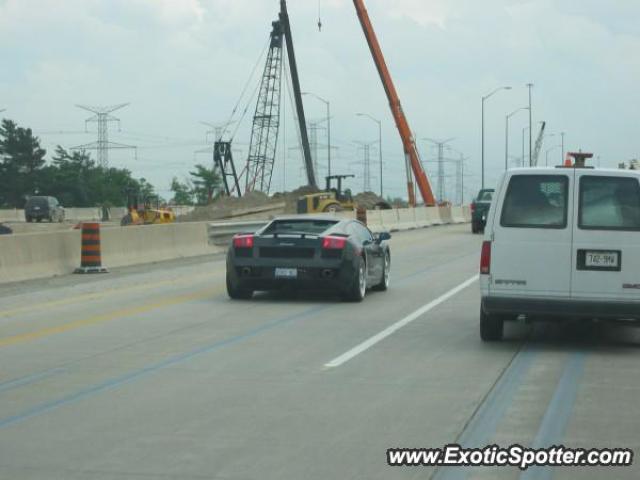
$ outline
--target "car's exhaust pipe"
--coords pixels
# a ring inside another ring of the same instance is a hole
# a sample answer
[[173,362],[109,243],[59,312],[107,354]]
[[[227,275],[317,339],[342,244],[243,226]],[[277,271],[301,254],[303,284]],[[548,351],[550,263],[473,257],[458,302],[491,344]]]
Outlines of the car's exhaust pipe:
[[251,276],[252,271],[250,267],[243,267],[241,271],[242,275],[242,276],[246,277]]
[[326,269],[322,270],[322,278],[326,279],[330,279],[334,277],[334,271],[330,269]]

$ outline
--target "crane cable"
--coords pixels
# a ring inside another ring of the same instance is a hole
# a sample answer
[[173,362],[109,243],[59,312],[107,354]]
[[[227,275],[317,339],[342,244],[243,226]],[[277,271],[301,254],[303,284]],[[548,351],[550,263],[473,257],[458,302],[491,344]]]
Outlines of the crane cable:
[[322,30],[321,10],[321,0],[318,0],[318,29],[320,33]]
[[[255,75],[258,68],[262,62],[265,55],[269,47],[270,41],[270,37],[267,41],[265,46],[256,62],[250,75],[246,83],[245,84],[241,94],[237,101],[227,122],[223,127],[219,139],[220,141],[227,131],[229,127],[233,122],[238,109]],[[241,118],[242,119],[246,113],[246,108],[245,111]],[[237,131],[237,127],[234,136]]]

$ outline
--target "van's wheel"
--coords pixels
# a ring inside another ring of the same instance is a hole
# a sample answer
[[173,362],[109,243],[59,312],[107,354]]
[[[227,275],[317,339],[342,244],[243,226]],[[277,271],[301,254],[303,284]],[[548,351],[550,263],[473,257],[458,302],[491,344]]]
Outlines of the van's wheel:
[[252,298],[253,294],[253,290],[241,288],[239,284],[235,284],[227,273],[226,280],[226,286],[228,295],[231,299],[240,300],[247,300]]
[[340,212],[344,210],[343,209],[341,205],[337,203],[332,203],[324,207],[323,212],[328,213]]
[[366,294],[366,263],[362,257],[358,257],[357,270],[351,283],[346,291],[343,295],[343,299],[346,301],[355,302],[362,302]]
[[475,234],[479,233],[479,229],[478,225],[474,222],[473,221],[471,226],[472,228],[472,233]]
[[28,216],[26,216],[26,218],[25,218],[27,223],[31,223],[32,222],[32,218]]
[[37,223],[40,223],[42,221],[42,217],[37,217],[36,220]]
[[481,306],[480,313],[480,335],[482,340],[486,342],[503,340],[504,320],[501,316],[486,314]]

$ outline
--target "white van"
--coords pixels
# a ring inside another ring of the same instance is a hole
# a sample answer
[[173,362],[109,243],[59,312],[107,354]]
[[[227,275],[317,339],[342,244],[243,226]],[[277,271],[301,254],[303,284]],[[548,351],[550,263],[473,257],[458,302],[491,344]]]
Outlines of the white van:
[[504,320],[514,320],[522,314],[532,320],[562,318],[640,320],[640,172],[629,170],[611,170],[587,168],[562,167],[517,169],[506,172],[499,184],[488,216],[481,256],[481,308],[480,331],[482,340],[491,341],[502,339]]

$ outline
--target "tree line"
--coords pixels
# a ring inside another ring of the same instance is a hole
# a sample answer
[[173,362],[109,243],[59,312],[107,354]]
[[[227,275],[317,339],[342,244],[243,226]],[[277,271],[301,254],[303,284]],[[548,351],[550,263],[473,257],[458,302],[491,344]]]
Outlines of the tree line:
[[[11,120],[3,119],[0,125],[0,208],[22,208],[29,197],[36,195],[55,196],[64,207],[122,206],[127,204],[127,191],[137,190],[141,197],[155,196],[155,187],[144,178],[135,178],[128,169],[101,166],[96,163],[86,151],[68,150],[58,145],[49,163],[45,159],[47,152],[40,144],[40,139],[28,128],[21,127]],[[196,165],[194,171],[190,172],[191,178],[181,182],[177,178],[173,179],[171,187],[173,197],[169,202],[182,205],[209,204],[220,192],[221,180],[214,168],[208,168],[202,165]]]

